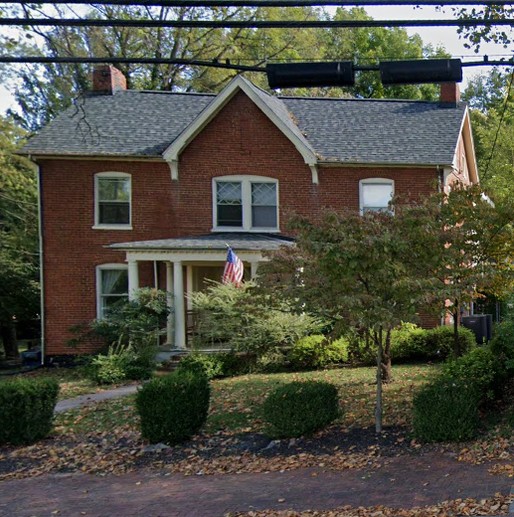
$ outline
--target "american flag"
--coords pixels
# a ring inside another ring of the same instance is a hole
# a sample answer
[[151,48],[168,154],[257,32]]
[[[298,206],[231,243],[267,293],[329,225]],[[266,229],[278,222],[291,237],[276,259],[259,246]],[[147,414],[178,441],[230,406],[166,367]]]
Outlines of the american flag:
[[231,283],[238,287],[240,286],[243,278],[244,269],[243,262],[239,258],[233,251],[230,246],[228,249],[226,262],[222,278],[222,283],[227,284]]

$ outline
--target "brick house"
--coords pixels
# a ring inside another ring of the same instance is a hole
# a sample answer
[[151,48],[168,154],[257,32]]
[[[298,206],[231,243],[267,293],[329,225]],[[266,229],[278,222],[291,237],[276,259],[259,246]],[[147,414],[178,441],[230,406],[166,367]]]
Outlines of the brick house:
[[156,286],[168,290],[175,317],[170,319],[167,340],[170,347],[186,347],[188,292],[201,289],[205,278],[220,279],[229,243],[244,262],[247,276],[255,276],[263,252],[292,241],[283,234],[283,219],[290,210],[309,216],[328,208],[349,208],[363,211],[384,208],[393,194],[422,195],[450,185],[453,181],[478,182],[468,108],[459,101],[458,86],[453,83],[442,84],[440,102],[286,97],[271,96],[239,75],[217,95],[127,90],[124,76],[112,66],[97,67],[93,75],[94,89],[32,138],[22,150],[38,165],[41,213],[44,356],[92,352],[95,345],[86,343],[72,350],[67,344],[72,326],[102,316],[111,302],[128,297],[139,286]]

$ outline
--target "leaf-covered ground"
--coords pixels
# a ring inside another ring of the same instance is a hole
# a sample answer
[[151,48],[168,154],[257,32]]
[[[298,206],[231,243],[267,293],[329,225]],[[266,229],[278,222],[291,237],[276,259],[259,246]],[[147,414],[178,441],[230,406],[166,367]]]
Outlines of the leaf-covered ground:
[[[32,446],[0,448],[0,479],[28,477],[48,472],[84,472],[102,475],[123,473],[130,470],[149,467],[191,475],[198,475],[289,470],[311,466],[332,470],[380,468],[384,458],[391,456],[418,454],[435,449],[447,449],[464,462],[492,462],[491,473],[512,476],[514,472],[513,426],[500,419],[489,433],[473,443],[447,445],[421,445],[410,437],[410,414],[413,392],[436,373],[437,366],[409,366],[394,367],[394,382],[386,386],[384,394],[386,431],[378,438],[374,431],[373,418],[375,390],[373,368],[354,368],[290,374],[250,375],[214,381],[212,385],[212,401],[210,414],[205,430],[189,442],[177,447],[150,446],[141,439],[133,396],[108,401],[57,415],[54,435]],[[296,379],[323,379],[338,385],[344,415],[334,425],[310,438],[270,442],[266,435],[259,408],[267,393],[278,385]]]
[[224,517],[441,517],[464,516],[481,516],[507,514],[512,497],[497,494],[495,497],[481,500],[469,499],[458,499],[451,501],[446,501],[440,504],[410,509],[391,508],[380,506],[355,508],[349,507],[344,507],[328,511],[312,511],[296,512],[291,510],[275,511],[271,510],[245,513],[230,514]]

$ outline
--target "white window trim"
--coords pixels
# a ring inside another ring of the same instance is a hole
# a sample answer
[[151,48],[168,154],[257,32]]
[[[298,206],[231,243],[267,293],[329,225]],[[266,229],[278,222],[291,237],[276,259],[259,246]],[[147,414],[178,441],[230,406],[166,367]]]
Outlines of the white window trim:
[[[104,172],[96,173],[94,179],[94,222],[93,229],[108,230],[132,230],[132,177],[129,173],[110,171]],[[99,222],[100,213],[99,206],[99,180],[105,178],[129,178],[129,224],[103,224]]]
[[392,198],[395,194],[395,184],[394,180],[386,178],[366,178],[359,181],[359,211],[362,216],[364,208],[363,192],[364,190],[364,185],[369,184],[387,184],[392,186]]
[[[274,233],[280,232],[279,209],[279,181],[275,178],[253,175],[229,175],[212,178],[212,206],[213,224],[212,231],[235,232]],[[272,183],[276,185],[277,215],[277,223],[276,227],[265,227],[251,228],[251,208],[252,204],[251,195],[251,183]],[[241,182],[243,223],[242,227],[217,226],[217,182]]]
[[128,264],[118,263],[111,263],[107,264],[103,264],[96,266],[96,272],[95,270],[96,278],[96,311],[97,319],[102,319],[103,317],[101,309],[102,305],[102,271],[107,270],[126,270],[128,275]]

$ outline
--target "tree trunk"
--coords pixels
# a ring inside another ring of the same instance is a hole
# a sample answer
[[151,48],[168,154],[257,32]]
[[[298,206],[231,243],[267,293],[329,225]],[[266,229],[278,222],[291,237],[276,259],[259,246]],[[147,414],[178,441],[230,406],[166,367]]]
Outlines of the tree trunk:
[[385,346],[384,346],[382,351],[381,366],[381,377],[383,383],[389,383],[392,379],[391,351],[391,330],[388,330],[386,334]]
[[382,365],[383,359],[382,330],[381,328],[378,335],[374,330],[374,340],[377,346],[377,364],[376,381],[377,387],[376,396],[375,421],[376,433],[382,433]]
[[0,325],[0,337],[2,341],[6,360],[7,359],[19,359],[19,353],[16,336],[16,329],[13,323],[6,325]]
[[458,300],[455,300],[453,314],[453,338],[454,336],[453,352],[454,358],[459,358],[462,354],[459,337],[460,316],[460,309]]

